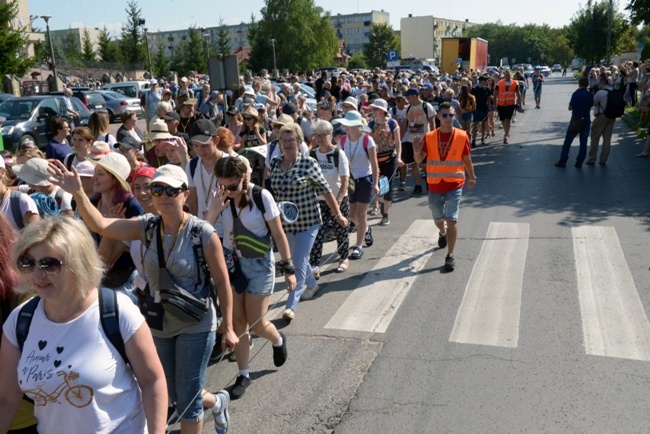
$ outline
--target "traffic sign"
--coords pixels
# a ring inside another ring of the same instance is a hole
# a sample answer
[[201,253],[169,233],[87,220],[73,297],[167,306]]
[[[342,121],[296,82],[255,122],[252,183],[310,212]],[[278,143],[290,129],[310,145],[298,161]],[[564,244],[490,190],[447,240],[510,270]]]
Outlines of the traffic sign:
[[400,61],[398,60],[394,60],[392,61],[388,61],[387,63],[387,67],[389,68],[393,68],[397,66],[400,66]]
[[387,52],[388,60],[389,61],[393,61],[398,60],[398,51],[396,50],[391,50]]

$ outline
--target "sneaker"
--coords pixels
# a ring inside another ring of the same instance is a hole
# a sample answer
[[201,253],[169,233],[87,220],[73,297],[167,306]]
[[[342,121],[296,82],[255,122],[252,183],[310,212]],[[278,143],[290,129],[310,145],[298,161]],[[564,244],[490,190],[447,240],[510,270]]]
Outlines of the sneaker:
[[447,235],[445,234],[446,235],[439,234],[438,245],[441,250],[447,246]]
[[455,266],[455,262],[454,257],[448,254],[445,259],[445,266],[444,266],[446,271],[454,271]]
[[413,190],[411,194],[411,196],[416,196],[422,193],[422,186],[420,185],[416,185]]
[[313,297],[319,289],[319,285],[317,283],[312,287],[306,287],[304,291],[302,293],[300,298],[303,300],[309,300],[313,298]]
[[390,224],[390,220],[388,215],[384,215],[381,220],[379,224],[381,226],[387,226]]
[[404,181],[401,181],[399,185],[399,191],[405,191],[406,189],[406,185]]
[[371,227],[368,227],[364,237],[365,246],[370,247],[372,246],[374,242],[374,237],[373,239]]
[[282,338],[283,342],[280,347],[273,346],[273,354],[274,366],[278,367],[282,366],[286,361],[288,356],[287,347],[287,343],[286,336],[282,332],[278,332]]
[[291,322],[295,317],[294,311],[291,309],[286,309],[283,314],[283,319],[287,321],[287,322]]
[[247,388],[250,386],[251,382],[250,378],[242,375],[238,375],[234,385],[230,389],[229,393],[232,400],[237,400],[241,398],[245,393]]
[[356,260],[361,259],[363,255],[363,250],[361,246],[356,246],[352,248],[354,249],[350,255],[350,258]]
[[348,270],[349,264],[348,258],[340,261],[338,267],[336,271],[338,273],[342,273]]
[[[228,430],[229,424],[229,413],[228,409],[230,402],[230,396],[226,390],[222,390],[214,394],[216,398],[221,401],[221,406],[218,412],[213,411],[215,429],[218,434],[226,434]],[[219,422],[218,419],[222,414],[226,422],[223,423]]]

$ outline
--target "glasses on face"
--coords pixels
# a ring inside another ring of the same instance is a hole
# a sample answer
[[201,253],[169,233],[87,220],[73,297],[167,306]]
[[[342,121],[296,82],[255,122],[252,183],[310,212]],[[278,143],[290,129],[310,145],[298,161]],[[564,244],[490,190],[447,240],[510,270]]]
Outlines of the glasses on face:
[[176,198],[181,192],[186,191],[186,188],[182,187],[175,188],[170,186],[152,185],[151,188],[151,192],[152,196],[157,197],[161,197],[164,191],[168,197]]
[[33,273],[37,265],[43,273],[44,272],[51,275],[59,273],[64,263],[59,259],[51,257],[44,257],[37,261],[36,259],[28,255],[21,255],[17,261],[17,267],[20,272],[25,273]]
[[236,192],[239,188],[239,186],[241,183],[241,181],[240,181],[235,184],[233,184],[229,186],[224,186],[224,188],[228,191],[232,192]]
[[254,119],[253,117],[243,117],[244,121],[250,121]]
[[293,145],[297,143],[297,140],[293,139],[282,139],[280,140],[282,144]]
[[455,114],[453,113],[440,113],[442,119],[450,118],[454,118],[455,116]]
[[319,134],[314,134],[314,137],[319,139],[324,138],[325,138],[329,135],[325,133],[321,133]]

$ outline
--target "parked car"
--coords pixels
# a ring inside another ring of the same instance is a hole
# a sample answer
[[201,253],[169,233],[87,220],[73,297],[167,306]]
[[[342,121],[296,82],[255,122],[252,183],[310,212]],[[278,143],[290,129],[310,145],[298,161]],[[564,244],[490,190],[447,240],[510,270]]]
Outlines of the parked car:
[[15,96],[17,95],[2,93],[0,93],[0,103],[1,103],[9,99],[17,97]]
[[[79,99],[83,104],[91,113],[98,110],[106,110],[106,102],[104,98],[96,91],[88,90],[84,90],[90,88],[70,88],[73,92],[73,97]],[[49,92],[48,95],[63,95],[63,92]]]
[[120,93],[114,91],[98,90],[97,92],[105,99],[106,109],[109,115],[110,123],[118,121],[122,113],[128,110],[135,112],[139,118],[142,114],[142,109],[140,105],[140,100],[137,98],[127,97]]
[[548,77],[551,73],[552,72],[550,68],[549,67],[544,65],[540,67],[540,72],[546,77]]
[[109,90],[117,92],[122,94],[128,97],[135,98],[139,98],[141,93],[148,89],[149,89],[150,85],[149,81],[128,81],[126,82],[122,82],[112,83],[106,84],[101,87],[101,90]]
[[[7,118],[1,129],[5,150],[14,150],[24,144],[31,144],[43,148],[51,138],[49,127],[51,118],[58,116],[68,118],[72,127],[74,123],[67,111],[67,107],[62,96],[54,95],[29,96],[31,97],[12,98],[0,104],[0,116]],[[91,113],[78,98],[70,98],[75,110],[79,112],[79,125],[87,125]]]
[[561,72],[563,68],[562,69],[562,65],[558,64],[554,64],[552,67],[552,72]]
[[[317,102],[314,96],[316,92],[311,88],[301,83],[301,91],[307,96],[305,104],[314,114],[316,112]],[[275,87],[276,93],[280,93],[280,85],[276,83],[272,83]],[[260,103],[260,100],[256,101]]]

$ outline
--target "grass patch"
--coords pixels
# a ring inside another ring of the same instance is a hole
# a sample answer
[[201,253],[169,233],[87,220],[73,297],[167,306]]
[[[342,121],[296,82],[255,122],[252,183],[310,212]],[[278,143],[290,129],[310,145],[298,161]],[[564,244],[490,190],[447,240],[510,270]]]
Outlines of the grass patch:
[[628,107],[625,109],[625,113],[622,119],[632,130],[636,132],[638,136],[645,139],[647,135],[647,130],[646,130],[648,122],[650,119],[650,113],[645,115],[644,121],[640,124],[640,113],[637,107]]

